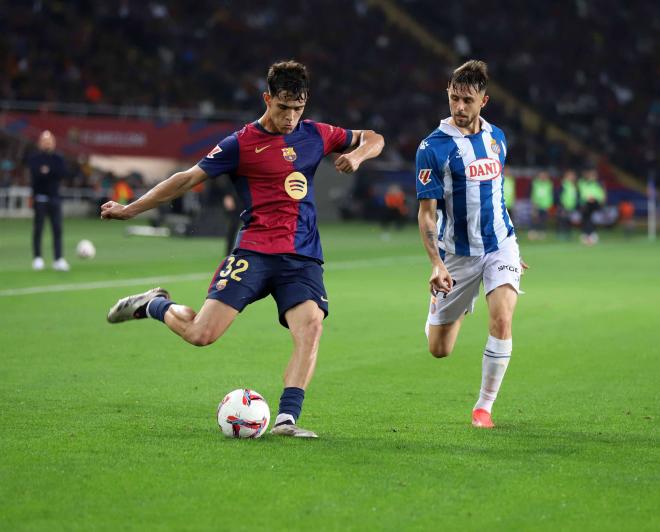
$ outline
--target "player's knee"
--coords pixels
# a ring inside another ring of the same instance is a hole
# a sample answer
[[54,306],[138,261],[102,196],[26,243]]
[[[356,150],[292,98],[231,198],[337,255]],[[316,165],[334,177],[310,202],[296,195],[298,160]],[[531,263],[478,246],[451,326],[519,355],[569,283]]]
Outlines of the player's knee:
[[202,347],[207,346],[213,343],[217,339],[217,335],[214,334],[210,331],[206,330],[193,330],[188,334],[186,338],[188,342],[195,346]]
[[302,332],[303,337],[313,342],[315,342],[319,340],[322,334],[323,328],[323,320],[322,316],[315,315],[314,317],[309,320],[306,324],[304,329]]
[[311,317],[303,322],[298,324],[292,332],[294,340],[298,346],[312,346],[318,343],[323,330],[322,315],[318,317],[317,316]]
[[442,343],[437,344],[429,344],[429,351],[434,358],[444,358],[449,356],[453,350],[453,346]]
[[506,338],[510,337],[511,333],[511,319],[507,316],[495,316],[490,321],[490,334],[498,338]]
[[298,320],[293,326],[292,332],[297,335],[312,336],[321,335],[323,324],[323,312],[319,310],[318,312],[312,312],[306,315],[304,319]]
[[436,358],[443,358],[447,357],[451,354],[452,350],[450,349],[434,348],[430,348],[430,352],[433,357]]
[[452,353],[455,343],[455,336],[448,334],[441,334],[436,331],[430,331],[428,345],[429,351],[432,356],[436,358],[443,358],[447,357]]

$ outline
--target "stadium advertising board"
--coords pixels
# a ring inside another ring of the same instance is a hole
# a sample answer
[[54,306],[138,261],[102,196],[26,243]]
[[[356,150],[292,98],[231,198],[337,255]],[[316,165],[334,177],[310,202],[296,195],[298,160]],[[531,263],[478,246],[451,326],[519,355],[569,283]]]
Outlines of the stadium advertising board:
[[215,145],[219,140],[242,126],[240,122],[224,121],[220,122],[198,121],[179,121],[147,120],[131,118],[91,117],[72,116],[50,113],[12,113],[1,114],[0,125],[9,132],[36,139],[37,134],[45,129],[51,130],[58,140],[58,146],[65,151],[107,155],[122,155],[190,159],[201,158],[208,152],[209,146]]

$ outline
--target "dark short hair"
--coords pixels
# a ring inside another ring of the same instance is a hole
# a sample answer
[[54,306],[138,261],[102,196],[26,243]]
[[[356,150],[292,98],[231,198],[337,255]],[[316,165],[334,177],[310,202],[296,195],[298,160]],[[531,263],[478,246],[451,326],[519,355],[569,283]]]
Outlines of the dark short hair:
[[277,96],[284,92],[288,98],[295,100],[306,100],[309,95],[309,75],[306,67],[302,64],[294,60],[278,61],[269,67],[267,78],[269,93],[273,96]]
[[470,60],[459,67],[453,72],[447,87],[464,88],[474,87],[479,92],[485,91],[487,87],[489,78],[488,73],[488,68],[485,62],[477,60]]

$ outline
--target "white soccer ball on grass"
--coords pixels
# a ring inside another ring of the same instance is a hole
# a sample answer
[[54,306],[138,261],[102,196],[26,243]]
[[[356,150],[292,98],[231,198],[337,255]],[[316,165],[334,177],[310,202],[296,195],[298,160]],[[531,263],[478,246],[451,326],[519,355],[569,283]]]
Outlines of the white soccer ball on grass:
[[83,259],[91,259],[95,257],[96,251],[94,244],[89,240],[83,239],[78,243],[76,248],[76,252],[79,257]]
[[218,425],[226,436],[237,438],[257,438],[265,433],[270,421],[270,410],[265,400],[259,393],[249,389],[236,389],[226,395],[218,407],[217,414]]

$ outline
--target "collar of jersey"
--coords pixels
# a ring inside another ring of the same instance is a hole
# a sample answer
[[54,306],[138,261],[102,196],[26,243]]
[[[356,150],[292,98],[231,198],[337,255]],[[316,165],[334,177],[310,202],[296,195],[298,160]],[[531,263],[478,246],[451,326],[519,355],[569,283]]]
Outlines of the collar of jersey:
[[300,126],[300,120],[296,127],[292,132],[285,135],[278,133],[271,132],[265,129],[261,123],[260,124],[259,120],[255,120],[252,124],[261,132],[272,136],[288,136],[298,131],[298,130]]
[[[449,122],[451,117],[447,117],[441,121],[439,127],[440,131],[452,137],[462,138],[467,136],[460,132],[461,131]],[[489,132],[490,134],[492,131],[492,127],[484,118],[480,116],[479,118],[481,123],[481,129]],[[478,133],[476,134],[481,134],[481,131]]]

